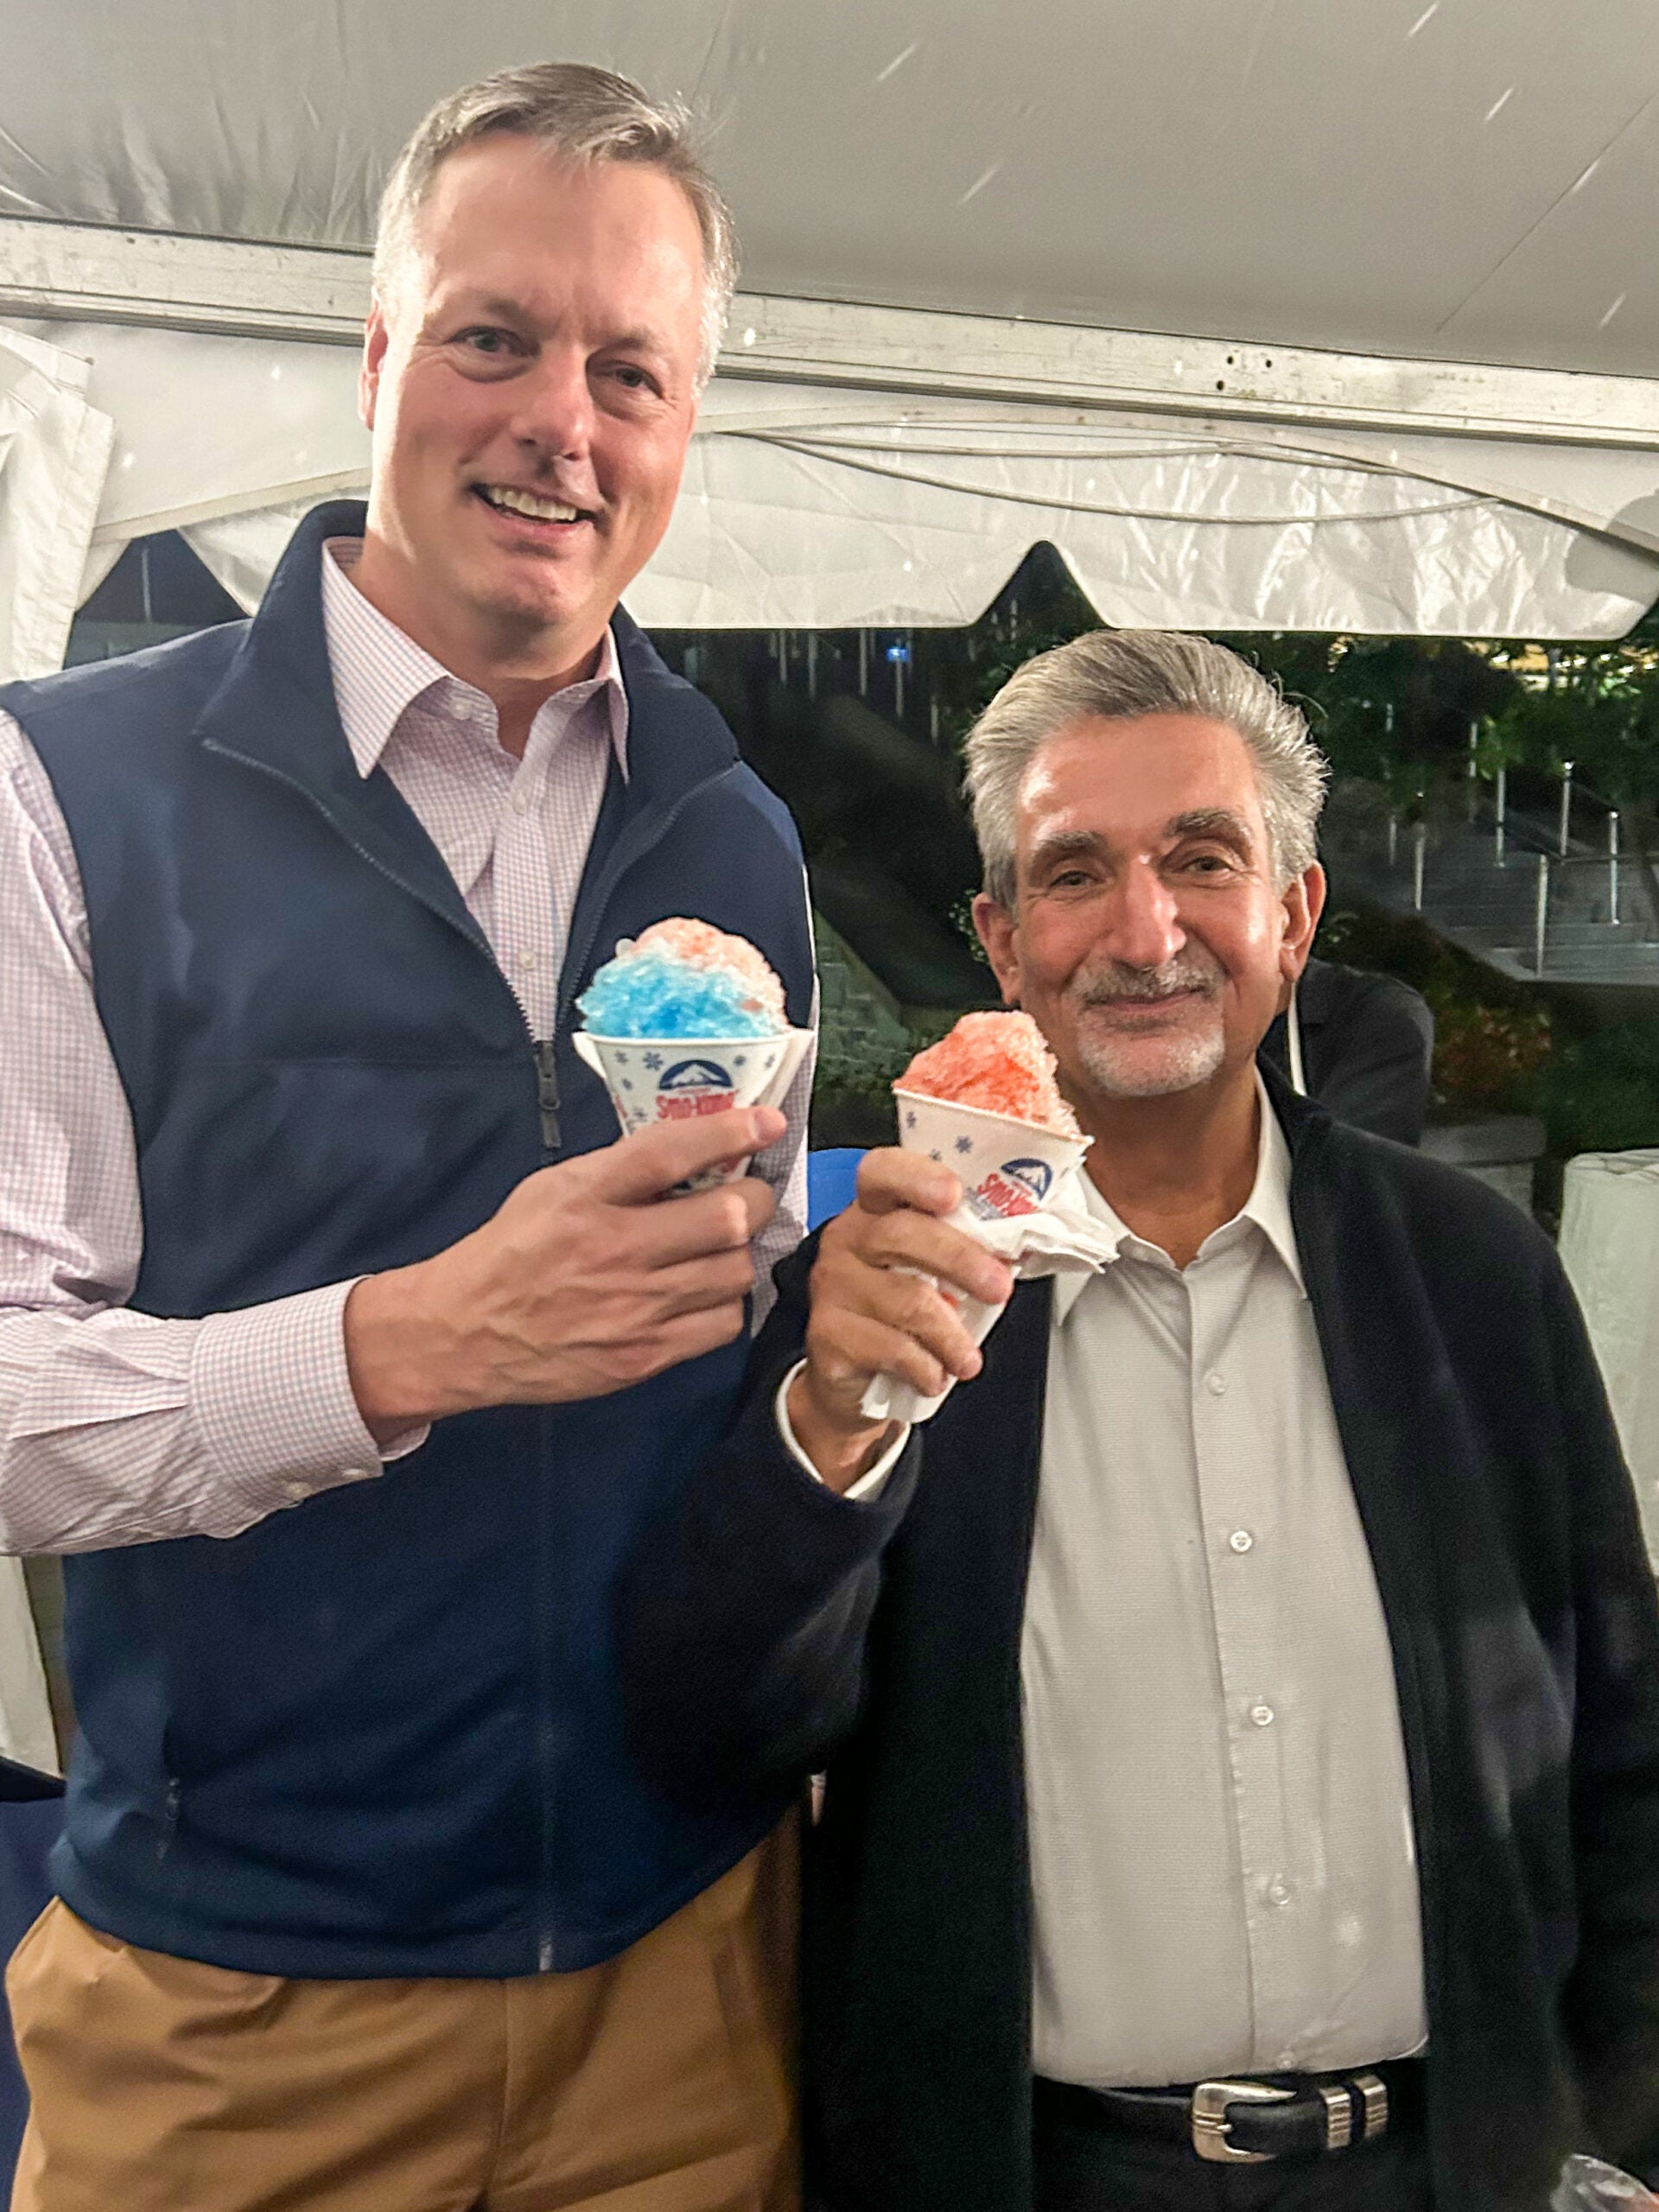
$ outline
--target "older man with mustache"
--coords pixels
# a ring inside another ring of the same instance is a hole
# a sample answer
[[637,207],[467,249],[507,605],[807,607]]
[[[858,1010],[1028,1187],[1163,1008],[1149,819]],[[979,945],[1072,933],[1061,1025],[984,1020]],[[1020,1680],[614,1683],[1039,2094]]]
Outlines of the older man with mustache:
[[[1313,844],[1324,769],[1297,712],[1236,656],[1196,638],[1099,634],[1041,657],[1005,686],[969,739],[969,777],[986,874],[975,918],[1007,999],[1035,1016],[1092,1147],[1079,1192],[1115,1254],[1096,1275],[1022,1284],[941,1219],[960,1196],[949,1169],[897,1151],[869,1156],[855,1205],[785,1268],[739,1431],[639,1552],[625,1595],[625,1669],[639,1749],[664,1786],[705,1802],[764,1804],[810,1767],[830,1770],[810,1884],[807,2076],[818,2187],[834,2212],[1201,2212],[1217,2207],[1542,2212],[1566,2152],[1598,2147],[1631,2165],[1659,2158],[1659,1622],[1628,1481],[1578,1315],[1550,1246],[1522,1214],[1471,1179],[1338,1122],[1256,1063],[1259,1043],[1303,966],[1325,891]],[[952,1397],[912,1434],[870,1422],[861,1402],[878,1373]],[[1012,1301],[980,1352],[964,1333],[950,1291]]]

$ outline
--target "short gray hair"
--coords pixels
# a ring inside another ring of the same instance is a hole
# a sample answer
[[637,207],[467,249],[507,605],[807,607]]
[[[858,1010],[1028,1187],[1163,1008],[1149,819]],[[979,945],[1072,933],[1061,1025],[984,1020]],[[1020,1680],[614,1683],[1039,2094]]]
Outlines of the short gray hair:
[[1014,673],[979,716],[967,739],[965,781],[989,895],[1009,912],[1015,906],[1018,804],[1026,771],[1043,742],[1084,716],[1117,720],[1158,715],[1199,715],[1234,728],[1254,756],[1277,888],[1282,888],[1313,864],[1317,855],[1316,830],[1329,771],[1301,714],[1262,673],[1227,649],[1201,637],[1173,632],[1099,631],[1036,656]]
[[423,120],[395,160],[380,200],[373,264],[374,296],[386,306],[393,281],[412,244],[416,221],[436,171],[451,154],[497,132],[535,138],[570,162],[626,162],[657,167],[681,188],[696,218],[702,240],[705,286],[697,375],[699,390],[712,374],[736,281],[738,252],[731,213],[703,163],[688,109],[677,102],[656,101],[629,79],[588,64],[544,61],[504,71],[445,96]]

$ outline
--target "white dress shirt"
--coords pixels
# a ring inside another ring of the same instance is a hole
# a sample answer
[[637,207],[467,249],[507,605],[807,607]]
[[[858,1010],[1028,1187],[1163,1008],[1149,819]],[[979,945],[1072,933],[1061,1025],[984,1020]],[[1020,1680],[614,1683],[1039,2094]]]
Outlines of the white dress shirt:
[[[139,1186],[130,1113],[93,1001],[91,938],[73,849],[48,778],[17,723],[0,714],[0,1116],[7,1138],[0,1154],[0,1550],[73,1551],[192,1534],[231,1536],[280,1508],[342,1483],[378,1477],[385,1459],[419,1445],[423,1429],[381,1453],[362,1421],[346,1376],[342,1315],[350,1281],[203,1320],[157,1319],[126,1311],[143,1255]],[[370,604],[346,579],[356,543],[335,540],[322,560],[323,617],[337,703],[359,773],[383,766],[442,855],[539,1037],[550,1033],[571,910],[613,754],[626,773],[628,709],[608,632],[595,676],[553,695],[537,713],[521,761],[499,747],[493,702],[456,679]],[[785,1104],[790,1134],[758,1164],[779,1192],[778,1212],[754,1247],[763,1311],[771,1266],[798,1243],[804,1225],[810,1055]]]
[[[1426,2038],[1420,1906],[1407,1774],[1388,1633],[1338,1431],[1290,1217],[1288,1147],[1261,1084],[1258,1169],[1248,1203],[1184,1268],[1130,1230],[1083,1175],[1077,1196],[1116,1240],[1116,1258],[1099,1273],[1055,1280],[1037,1512],[1020,1656],[1033,1933],[1033,2065],[1039,2075],[1089,2086],[1160,2086],[1229,2075],[1354,2067],[1414,2051]],[[898,1445],[855,1488],[866,1497],[887,1478]]]

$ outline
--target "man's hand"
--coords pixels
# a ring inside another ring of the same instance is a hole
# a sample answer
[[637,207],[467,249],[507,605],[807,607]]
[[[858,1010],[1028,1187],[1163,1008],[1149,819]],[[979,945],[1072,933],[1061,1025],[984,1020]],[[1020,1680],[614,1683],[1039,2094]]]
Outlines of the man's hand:
[[664,1194],[700,1171],[753,1155],[784,1135],[785,1117],[772,1109],[745,1109],[686,1122],[654,1125],[609,1147],[529,1175],[481,1228],[423,1263],[366,1278],[352,1289],[344,1313],[348,1373],[366,1425],[382,1445],[420,1422],[490,1405],[566,1402],[610,1394],[736,1339],[744,1325],[743,1301],[754,1285],[749,1244],[775,1211],[772,1190],[753,1177],[673,1199]]
[[869,1153],[860,1165],[856,1203],[825,1229],[812,1274],[806,1363],[792,1382],[786,1404],[795,1437],[828,1485],[843,1492],[884,1449],[892,1426],[872,1422],[859,1410],[864,1392],[878,1372],[899,1378],[931,1397],[979,1372],[982,1359],[948,1293],[963,1293],[991,1305],[1002,1305],[1013,1293],[1012,1272],[971,1238],[939,1219],[961,1201],[962,1185],[950,1172],[910,1152],[887,1148]]

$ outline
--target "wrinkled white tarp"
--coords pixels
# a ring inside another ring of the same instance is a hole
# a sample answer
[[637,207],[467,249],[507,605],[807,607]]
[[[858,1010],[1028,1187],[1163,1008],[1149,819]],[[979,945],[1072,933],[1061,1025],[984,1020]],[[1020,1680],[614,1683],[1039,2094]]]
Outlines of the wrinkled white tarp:
[[1659,43],[1649,0],[1094,0],[1013,8],[987,0],[839,0],[830,7],[763,0],[10,0],[0,73],[0,213],[226,238],[363,246],[387,165],[429,103],[502,66],[555,55],[600,63],[696,104],[709,122],[713,166],[736,213],[750,290],[1382,353],[1651,375],[1659,359],[1659,260],[1651,245],[1659,190]]
[[60,666],[79,593],[80,579],[110,455],[111,423],[86,402],[87,364],[64,348],[0,329],[0,681],[48,673]]
[[[1054,542],[1105,621],[1118,625],[1555,637],[1620,634],[1659,593],[1659,454],[1486,440],[1307,432],[1205,420],[888,397],[721,378],[709,390],[671,531],[628,602],[645,624],[670,627],[957,625],[976,618],[1034,542]],[[297,516],[318,499],[364,487],[369,442],[356,417],[356,356],[345,347],[81,324],[45,325],[92,358],[92,397],[116,420],[116,442],[82,591],[89,591],[130,537],[178,526],[241,605],[254,606]]]
[[1632,1475],[1650,1560],[1659,1572],[1659,1150],[1581,1155],[1567,1164],[1565,1179],[1560,1254],[1582,1308]]

